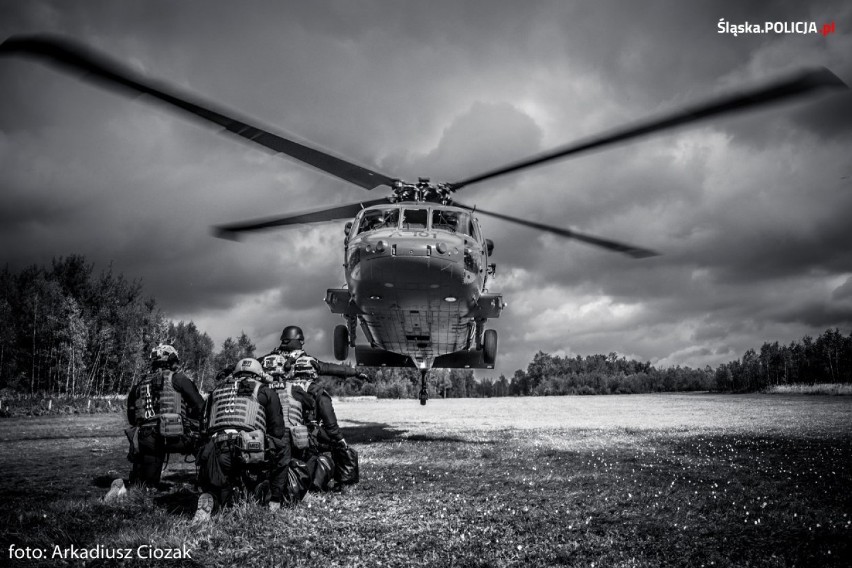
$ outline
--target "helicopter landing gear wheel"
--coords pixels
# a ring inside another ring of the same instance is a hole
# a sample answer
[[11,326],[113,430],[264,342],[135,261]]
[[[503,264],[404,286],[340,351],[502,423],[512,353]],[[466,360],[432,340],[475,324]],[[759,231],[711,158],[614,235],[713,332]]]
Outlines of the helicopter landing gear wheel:
[[334,334],[333,338],[334,344],[334,357],[338,360],[342,361],[348,358],[350,344],[349,343],[349,332],[347,326],[343,325],[337,325],[334,329]]
[[497,334],[496,330],[490,329],[485,331],[483,341],[483,360],[486,365],[494,365],[497,353]]

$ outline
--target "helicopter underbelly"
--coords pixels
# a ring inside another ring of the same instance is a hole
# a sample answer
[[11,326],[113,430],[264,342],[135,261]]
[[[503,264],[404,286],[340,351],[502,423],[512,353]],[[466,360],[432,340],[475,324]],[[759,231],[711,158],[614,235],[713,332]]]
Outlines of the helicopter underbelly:
[[350,273],[349,290],[361,313],[361,322],[373,345],[386,350],[410,355],[415,362],[430,365],[436,356],[469,348],[472,337],[472,323],[471,314],[481,293],[481,281],[478,275],[464,269],[463,259],[458,255],[454,258],[426,256],[416,256],[412,254],[380,257],[362,260],[357,268]]

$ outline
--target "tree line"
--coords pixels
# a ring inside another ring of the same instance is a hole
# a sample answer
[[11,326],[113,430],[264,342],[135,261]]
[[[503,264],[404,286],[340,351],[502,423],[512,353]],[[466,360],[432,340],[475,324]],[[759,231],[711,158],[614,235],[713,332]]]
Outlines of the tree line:
[[141,280],[129,280],[109,267],[97,273],[81,254],[54,259],[49,267],[31,266],[14,273],[6,266],[0,273],[0,389],[17,393],[42,394],[50,396],[87,397],[126,393],[133,381],[149,368],[150,350],[161,342],[176,346],[186,373],[201,387],[210,387],[218,369],[228,364],[233,365],[240,357],[253,355],[255,347],[244,332],[237,339],[227,338],[219,351],[215,353],[213,340],[193,323],[173,322],[158,308],[155,299],[145,296]]
[[[828,329],[815,339],[809,336],[784,346],[776,342],[763,344],[759,350],[748,349],[740,359],[718,365],[715,369],[709,366],[699,369],[678,366],[658,368],[651,364],[619,356],[615,353],[568,357],[557,356],[540,351],[534,355],[526,370],[516,370],[512,377],[487,378],[475,379],[471,370],[433,370],[429,380],[430,396],[464,397],[538,396],[703,391],[730,392],[753,392],[779,385],[852,383],[852,332],[845,336],[837,329]],[[419,372],[413,369],[375,369],[376,383],[360,387],[360,394],[371,394],[387,398],[415,398],[419,391]],[[359,394],[351,386],[328,384],[327,389],[339,394]]]
[[715,390],[736,392],[761,390],[768,387],[780,385],[852,383],[852,332],[844,336],[838,328],[826,330],[815,339],[810,336],[803,337],[801,341],[794,341],[787,345],[780,345],[777,341],[771,343],[765,342],[759,350],[748,349],[740,359],[718,366],[714,373],[714,386]]
[[[158,343],[169,343],[178,350],[184,370],[204,392],[212,389],[217,372],[230,368],[241,358],[255,356],[256,347],[244,331],[236,338],[228,337],[216,352],[213,340],[192,322],[172,322],[143,291],[142,283],[115,273],[111,266],[97,273],[82,255],[54,259],[49,267],[31,266],[15,274],[6,267],[0,273],[0,389],[13,392],[53,396],[86,397],[126,393],[133,381],[149,368],[148,354]],[[430,372],[428,387],[432,397],[472,397],[539,396],[577,394],[617,394],[709,390],[728,392],[756,391],[775,385],[852,382],[852,333],[845,336],[837,329],[829,329],[815,339],[809,336],[786,345],[765,342],[759,350],[748,349],[741,358],[712,368],[694,369],[687,367],[656,368],[649,362],[629,360],[614,353],[566,357],[537,352],[525,370],[518,370],[510,377],[476,379],[472,370],[436,369]],[[420,387],[420,373],[415,369],[367,368],[371,382],[323,380],[332,395],[370,395],[386,398],[417,398]]]
[[787,345],[765,342],[759,350],[748,349],[740,359],[721,364],[714,369],[709,366],[699,369],[678,366],[658,369],[650,363],[627,359],[616,354],[563,357],[538,352],[525,370],[516,370],[512,378],[483,379],[463,396],[538,396],[576,394],[618,394],[685,391],[753,392],[780,385],[852,383],[852,332],[844,336],[837,328],[826,330],[815,339],[809,335]]
[[[704,391],[729,392],[754,392],[778,385],[829,383],[852,383],[852,332],[845,337],[838,329],[828,329],[814,340],[810,335],[786,345],[765,342],[760,350],[748,349],[741,358],[712,368],[695,369],[685,366],[658,368],[648,362],[629,360],[615,353],[568,357],[557,356],[540,351],[534,355],[526,370],[516,370],[511,379],[503,375],[496,379],[487,377],[476,380],[472,370],[438,369],[431,371],[428,383],[430,396],[457,397],[539,396]],[[330,382],[325,387],[332,393],[342,395],[370,394],[383,398],[417,398],[420,386],[420,375],[416,369],[371,369],[375,383],[357,386]]]

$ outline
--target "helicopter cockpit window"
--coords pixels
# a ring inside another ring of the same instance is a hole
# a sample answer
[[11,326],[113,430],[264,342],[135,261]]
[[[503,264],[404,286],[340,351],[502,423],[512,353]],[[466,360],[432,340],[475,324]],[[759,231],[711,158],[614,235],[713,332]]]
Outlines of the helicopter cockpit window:
[[470,217],[467,213],[447,210],[435,209],[432,214],[432,228],[438,230],[445,230],[453,232],[458,232],[464,234],[470,234]]
[[428,220],[428,209],[404,209],[402,223],[402,229],[426,229]]
[[358,233],[384,228],[396,228],[398,224],[399,214],[399,209],[381,209],[369,210],[369,209],[364,212],[358,227]]

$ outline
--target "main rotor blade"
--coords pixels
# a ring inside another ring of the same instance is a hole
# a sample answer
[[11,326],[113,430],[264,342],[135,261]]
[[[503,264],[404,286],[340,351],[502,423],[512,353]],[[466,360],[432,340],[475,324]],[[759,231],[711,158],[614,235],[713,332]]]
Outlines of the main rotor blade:
[[302,224],[317,223],[352,218],[362,209],[376,205],[389,203],[386,198],[372,200],[330,208],[326,208],[284,216],[270,217],[246,221],[238,223],[214,227],[213,231],[215,236],[236,241],[240,233],[262,230],[271,228]]
[[109,86],[127,89],[134,93],[148,95],[222,127],[228,131],[274,151],[282,153],[315,167],[327,173],[369,190],[381,185],[393,186],[394,179],[293,141],[237,118],[231,112],[215,110],[213,106],[197,100],[162,82],[147,78],[85,47],[62,38],[47,36],[10,37],[0,45],[0,55],[19,55],[40,58],[49,63],[83,72],[83,78],[100,82]]
[[600,148],[714,116],[758,106],[809,93],[824,88],[849,88],[842,80],[826,68],[819,68],[802,72],[793,77],[707,102],[695,105],[668,115],[643,121],[593,137],[578,141],[535,157],[449,184],[452,190],[458,190],[462,187],[587,151]]
[[573,239],[609,250],[622,253],[637,259],[658,256],[657,252],[639,247],[593,236],[566,229],[521,219],[503,214],[472,207],[453,201],[452,205],[478,213],[490,216],[564,237]]

